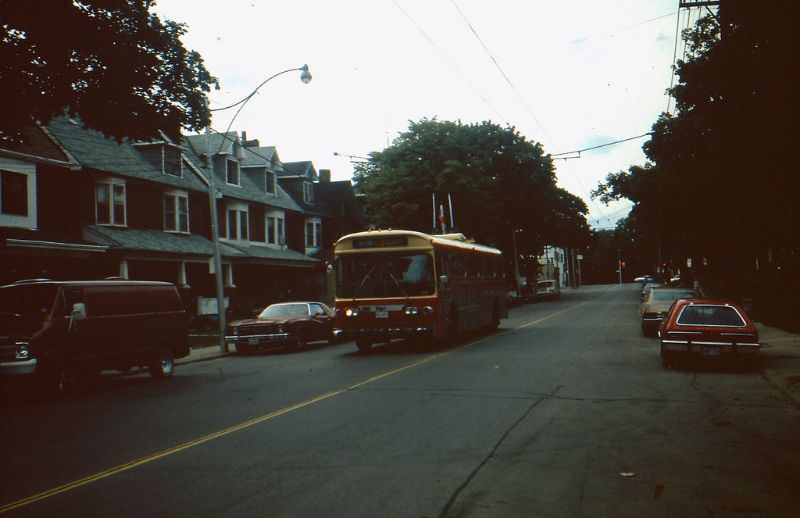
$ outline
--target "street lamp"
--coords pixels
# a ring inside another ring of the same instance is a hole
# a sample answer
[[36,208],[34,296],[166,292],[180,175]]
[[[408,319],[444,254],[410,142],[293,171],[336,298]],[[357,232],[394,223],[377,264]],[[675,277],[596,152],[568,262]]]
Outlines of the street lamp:
[[[211,151],[210,132],[210,121],[205,130],[209,171],[209,203],[211,215],[211,228],[213,248],[213,260],[216,290],[219,331],[219,346],[222,353],[228,352],[225,337],[226,321],[225,314],[223,277],[218,225],[217,202],[217,192],[215,184],[214,161]],[[224,111],[239,106],[223,135],[223,139],[230,129],[239,113],[245,105],[258,91],[261,87],[274,78],[286,73],[294,71],[301,71],[300,79],[305,84],[309,83],[312,78],[306,63],[302,67],[286,69],[269,77],[263,81],[248,95],[234,104],[220,108],[209,109],[209,112]],[[221,144],[217,153],[223,148]]]

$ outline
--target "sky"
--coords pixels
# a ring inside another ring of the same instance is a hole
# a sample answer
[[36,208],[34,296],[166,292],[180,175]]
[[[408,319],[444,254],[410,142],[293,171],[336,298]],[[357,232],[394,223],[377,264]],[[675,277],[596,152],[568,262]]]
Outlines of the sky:
[[[429,118],[467,123],[487,121],[514,127],[530,141],[542,143],[547,153],[564,153],[645,134],[668,105],[674,55],[681,57],[682,45],[676,42],[676,31],[697,19],[698,11],[678,10],[678,0],[565,0],[557,2],[541,0],[295,0],[287,1],[233,0],[158,0],[154,10],[160,17],[186,24],[183,46],[201,53],[209,71],[219,79],[222,89],[210,93],[211,108],[221,107],[240,101],[271,75],[307,64],[314,79],[303,85],[299,72],[288,72],[266,82],[235,118],[230,130],[246,131],[248,139],[258,138],[262,146],[274,146],[283,162],[311,160],[317,169],[330,169],[334,180],[351,179],[354,160],[385,148],[414,121]],[[555,161],[558,185],[587,201],[591,227],[610,228],[629,211],[630,201],[606,205],[588,195],[610,173],[645,163],[641,147],[647,138],[642,138],[580,154],[581,158]],[[216,131],[227,130],[236,109],[214,113],[212,124]]]

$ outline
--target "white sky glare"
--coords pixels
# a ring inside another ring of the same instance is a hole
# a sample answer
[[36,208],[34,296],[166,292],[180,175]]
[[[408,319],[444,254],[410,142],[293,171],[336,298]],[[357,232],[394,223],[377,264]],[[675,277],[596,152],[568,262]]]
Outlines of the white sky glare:
[[[164,18],[187,24],[184,45],[201,53],[210,72],[220,80],[222,90],[211,92],[211,107],[220,107],[241,100],[266,78],[282,70],[308,64],[314,80],[304,85],[295,71],[269,81],[239,114],[232,129],[276,147],[282,161],[312,160],[317,169],[330,168],[335,180],[350,179],[353,167],[347,158],[332,153],[363,156],[386,147],[409,123],[426,117],[470,123],[488,120],[517,128],[528,140],[541,142],[548,153],[566,152],[646,133],[667,106],[676,30],[697,18],[698,12],[678,12],[677,0],[560,1],[530,0],[369,0],[215,1],[159,0],[154,11]],[[579,160],[555,160],[559,185],[584,199],[590,209],[589,222],[593,227],[608,228],[627,214],[628,203],[605,206],[588,195],[607,174],[643,162],[642,139],[584,153]],[[227,127],[236,110],[214,113],[213,127],[221,132]]]

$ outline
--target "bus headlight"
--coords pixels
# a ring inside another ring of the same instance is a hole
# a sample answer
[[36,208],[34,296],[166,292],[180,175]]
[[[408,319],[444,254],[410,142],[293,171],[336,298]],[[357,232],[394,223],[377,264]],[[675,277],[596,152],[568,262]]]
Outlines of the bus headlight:
[[360,312],[358,308],[347,308],[345,311],[345,315],[348,317],[356,317],[358,316]]
[[433,307],[429,306],[426,306],[422,308],[422,313],[425,315],[431,315],[434,311]]
[[404,311],[405,315],[413,316],[414,315],[418,315],[420,311],[418,307],[412,306],[405,306]]

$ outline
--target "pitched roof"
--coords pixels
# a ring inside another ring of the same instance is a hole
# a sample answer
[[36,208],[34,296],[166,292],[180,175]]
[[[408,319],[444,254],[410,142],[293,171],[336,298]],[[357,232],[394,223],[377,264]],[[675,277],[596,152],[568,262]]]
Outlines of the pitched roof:
[[[240,168],[240,186],[228,185],[223,172],[215,169],[215,187],[226,197],[247,201],[251,201],[270,206],[298,212],[304,211],[284,190],[276,181],[276,190],[274,194],[265,192],[263,171],[252,168]],[[193,135],[185,137],[183,149],[185,157],[199,170],[207,177],[208,173],[205,162],[196,151],[196,147],[205,139],[205,135]]]
[[301,161],[297,162],[287,162],[283,163],[284,171],[278,173],[280,177],[297,176],[301,176],[313,181],[317,179],[317,173],[312,161]]
[[211,155],[222,154],[233,154],[234,149],[234,145],[238,143],[238,134],[234,132],[223,133],[210,133],[207,137],[205,134],[191,135],[184,136],[184,139],[190,146],[198,156],[206,156],[210,147]]
[[[113,249],[157,252],[171,254],[211,256],[213,252],[213,243],[208,239],[198,234],[176,234],[153,229],[119,228],[96,225],[86,225],[83,230],[84,240],[90,243],[108,246]],[[233,249],[223,246],[221,253],[226,256],[240,257],[245,256],[237,249]]]
[[243,157],[240,161],[241,167],[249,168],[250,167],[265,167],[273,171],[280,170],[284,167],[278,158],[275,146],[253,147],[244,147]]
[[84,128],[80,121],[66,117],[59,117],[52,120],[46,128],[75,159],[81,166],[131,178],[136,178],[186,189],[201,191],[207,191],[206,187],[196,175],[187,173],[180,177],[163,173],[161,169],[149,162],[139,150],[129,141],[118,142],[105,136],[97,131]]
[[[83,230],[84,240],[88,243],[107,246],[111,250],[118,250],[164,254],[196,255],[205,258],[213,255],[213,242],[202,236],[195,234],[186,235],[164,232],[154,229],[117,228],[98,225],[86,225]],[[220,242],[220,251],[222,256],[242,260],[250,259],[256,262],[276,265],[303,266],[311,266],[317,263],[317,260],[290,249],[282,250],[261,246],[251,246],[244,244],[233,244],[229,242]]]

